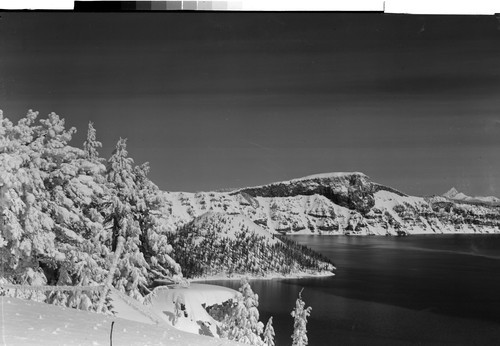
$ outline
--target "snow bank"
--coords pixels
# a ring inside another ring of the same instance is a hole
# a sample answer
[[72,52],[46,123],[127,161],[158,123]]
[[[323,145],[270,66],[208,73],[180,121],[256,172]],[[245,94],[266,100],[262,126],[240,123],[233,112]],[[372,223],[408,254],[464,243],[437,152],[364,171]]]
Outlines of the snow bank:
[[[157,315],[161,317],[167,324],[176,328],[187,332],[212,336],[217,336],[217,328],[218,323],[206,312],[205,307],[216,304],[220,304],[235,297],[237,292],[232,289],[220,286],[204,284],[191,284],[188,288],[180,287],[169,289],[157,289],[155,296],[153,296],[149,305],[151,310]],[[177,317],[175,316],[176,310],[175,305],[177,301],[183,308]]]
[[132,321],[112,316],[83,311],[30,301],[24,301],[19,299],[7,297],[0,297],[0,307],[2,311],[1,320],[1,337],[0,342],[4,345],[14,345],[18,346],[31,345],[110,345],[110,325],[114,321],[113,334],[113,345],[128,345],[147,346],[159,345],[180,346],[225,345],[241,345],[238,343],[227,340],[208,337],[184,332],[167,325],[159,326]]

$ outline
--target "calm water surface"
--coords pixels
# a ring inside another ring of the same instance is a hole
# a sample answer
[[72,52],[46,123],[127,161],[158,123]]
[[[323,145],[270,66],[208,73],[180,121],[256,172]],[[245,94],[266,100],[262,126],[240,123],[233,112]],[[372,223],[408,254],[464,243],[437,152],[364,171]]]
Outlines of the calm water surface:
[[[274,316],[277,346],[291,345],[292,319],[290,314],[299,291],[304,287],[303,298],[313,311],[308,324],[309,345],[404,345],[409,344],[500,345],[500,235],[451,235],[446,236],[428,235],[429,236],[389,237],[303,236],[293,236],[292,239],[328,256],[337,266],[336,276],[316,279],[256,280],[251,282],[252,288],[259,294],[261,319],[265,323],[270,315]],[[214,281],[214,283],[234,288],[240,287],[236,281]]]

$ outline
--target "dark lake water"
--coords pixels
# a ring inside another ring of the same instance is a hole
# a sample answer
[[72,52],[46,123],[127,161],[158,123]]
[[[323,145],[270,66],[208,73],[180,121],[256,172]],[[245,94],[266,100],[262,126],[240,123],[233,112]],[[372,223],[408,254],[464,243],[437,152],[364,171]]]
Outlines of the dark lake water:
[[[251,280],[252,289],[259,294],[261,321],[266,322],[269,316],[273,315],[277,346],[291,345],[292,321],[290,314],[300,290],[304,287],[303,298],[312,311],[308,324],[309,345],[399,345],[426,344],[443,345],[500,345],[500,235],[426,235],[424,236],[396,237],[297,236],[292,239],[328,256],[337,266],[336,276],[327,278]],[[236,281],[212,281],[214,283],[238,289],[240,283]]]

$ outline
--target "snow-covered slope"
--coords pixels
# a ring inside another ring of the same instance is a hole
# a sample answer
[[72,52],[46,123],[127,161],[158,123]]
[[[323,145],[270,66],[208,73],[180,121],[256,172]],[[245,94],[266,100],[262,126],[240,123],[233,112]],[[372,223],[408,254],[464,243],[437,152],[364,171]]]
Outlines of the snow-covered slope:
[[[248,187],[226,192],[200,192],[196,193],[176,192],[166,192],[165,197],[167,206],[165,212],[168,217],[171,229],[175,230],[207,212],[215,212],[233,215],[243,215],[270,233],[295,234],[359,234],[390,235],[420,233],[483,233],[500,232],[500,208],[494,203],[470,203],[470,200],[455,200],[451,196],[461,196],[453,191],[445,197],[438,196],[427,198],[409,196],[397,190],[371,181],[369,177],[362,173],[353,173],[333,173],[319,174],[291,180],[253,187]],[[495,201],[497,199],[488,197],[484,200]]]
[[207,212],[196,218],[192,222],[192,228],[200,230],[200,235],[205,235],[212,230],[220,236],[233,240],[237,238],[237,233],[242,230],[246,230],[246,233],[266,238],[266,241],[272,244],[276,243],[278,240],[270,235],[270,233],[266,231],[247,217],[238,214],[236,215],[229,215],[225,213],[210,211],[212,212]]
[[232,341],[189,333],[175,328],[167,324],[161,326],[133,321],[126,319],[31,301],[27,301],[9,297],[0,297],[0,304],[2,311],[0,327],[0,344],[5,345],[28,346],[37,345],[46,346],[71,345],[110,345],[110,335],[111,325],[114,320],[112,339],[114,345],[135,345],[139,346],[150,345],[194,346],[203,345],[241,345]]

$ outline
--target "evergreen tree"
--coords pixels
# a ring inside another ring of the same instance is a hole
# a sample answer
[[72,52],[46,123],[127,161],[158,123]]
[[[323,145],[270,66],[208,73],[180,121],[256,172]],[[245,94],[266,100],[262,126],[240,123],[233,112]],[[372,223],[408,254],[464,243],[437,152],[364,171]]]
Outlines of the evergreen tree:
[[[54,113],[49,114],[48,118],[40,120],[40,125],[34,125],[38,113],[30,110],[27,116],[14,125],[2,116],[0,120],[1,147],[0,153],[0,233],[2,238],[0,250],[3,259],[7,260],[8,265],[2,276],[10,282],[21,284],[43,284],[84,285],[99,279],[99,259],[92,256],[95,250],[91,243],[93,231],[101,226],[99,216],[92,217],[89,206],[97,201],[104,192],[101,185],[94,180],[95,174],[99,175],[99,170],[86,160],[83,151],[67,145],[75,129],[65,130],[64,120]],[[61,297],[51,297],[54,302],[65,302],[74,306],[88,305],[88,297],[76,295]]]
[[299,293],[299,297],[296,301],[296,305],[294,309],[291,313],[292,317],[294,317],[294,329],[293,333],[291,337],[293,341],[292,346],[304,346],[308,345],[307,331],[306,327],[307,323],[307,319],[310,315],[312,308],[310,307],[305,308],[305,304],[301,297],[302,289]]
[[172,250],[166,239],[166,223],[159,212],[162,202],[158,188],[147,177],[149,166],[145,164],[134,168],[132,158],[128,157],[125,139],[120,139],[109,161],[106,176],[112,192],[110,207],[107,221],[111,228],[111,248],[114,253],[117,248],[117,239],[122,236],[125,240],[123,252],[118,263],[117,270],[118,275],[113,286],[139,300],[145,295],[150,293],[148,288],[155,277],[168,278],[173,278],[178,281],[182,279],[180,266],[168,255]]
[[[47,119],[40,120],[41,125],[39,130],[43,143],[41,167],[47,175],[44,181],[48,204],[47,211],[54,222],[53,229],[55,234],[56,248],[62,250],[66,258],[62,262],[43,267],[46,274],[52,269],[55,273],[52,284],[65,285],[87,285],[102,282],[106,274],[104,267],[105,260],[94,253],[106,252],[96,238],[103,234],[102,217],[99,212],[107,191],[102,175],[104,171],[104,165],[100,164],[96,155],[92,158],[87,157],[85,151],[68,145],[72,135],[76,130],[72,128],[66,131],[63,120],[57,114],[51,113]],[[66,304],[69,306],[89,309],[92,305],[91,301],[97,293],[81,292],[69,292]],[[52,294],[48,301],[59,301],[58,294]]]
[[52,231],[53,221],[48,214],[43,211],[46,201],[43,178],[45,173],[40,170],[41,155],[38,143],[34,145],[37,136],[33,125],[38,114],[30,110],[25,118],[20,119],[16,126],[0,114],[0,131],[1,137],[0,162],[0,253],[3,264],[3,276],[8,280],[15,283],[28,284],[35,282],[44,284],[47,280],[38,264],[38,256],[43,260],[63,259],[64,255],[55,249],[55,236]]
[[[126,139],[120,138],[108,162],[106,177],[110,190],[112,193],[106,217],[107,224],[111,229],[110,240],[111,246],[111,250],[118,259],[118,263],[116,273],[110,273],[117,276],[113,282],[113,286],[122,291],[140,300],[141,296],[138,286],[146,284],[144,276],[145,272],[149,268],[139,247],[140,243],[139,237],[141,232],[139,224],[133,215],[136,213],[137,202],[139,198],[133,168],[133,159],[129,157],[126,147]],[[124,238],[123,254],[117,253],[118,247],[118,239]],[[109,261],[111,264],[111,257]]]
[[262,322],[259,322],[258,301],[258,295],[253,292],[249,284],[247,279],[243,278],[241,282],[241,286],[228,315],[225,316],[222,325],[222,336],[231,340],[252,345],[263,345],[263,342],[260,336],[263,331],[263,326]]
[[275,334],[273,326],[273,317],[271,316],[268,321],[265,327],[263,335],[264,344],[267,346],[275,346],[275,344],[274,340]]
[[180,265],[171,258],[170,254],[173,250],[167,239],[168,227],[168,221],[162,211],[163,206],[165,202],[163,198],[160,190],[147,176],[150,168],[148,162],[134,168],[136,185],[138,192],[138,198],[136,202],[136,213],[134,217],[139,224],[140,230],[140,250],[144,255],[147,262],[155,272],[155,277],[171,278],[175,281],[183,281]]
[[87,137],[83,144],[84,150],[86,152],[87,156],[90,160],[98,160],[99,158],[99,154],[97,148],[98,148],[102,147],[102,143],[98,141],[97,142],[96,131],[92,122],[89,122],[87,134]]

